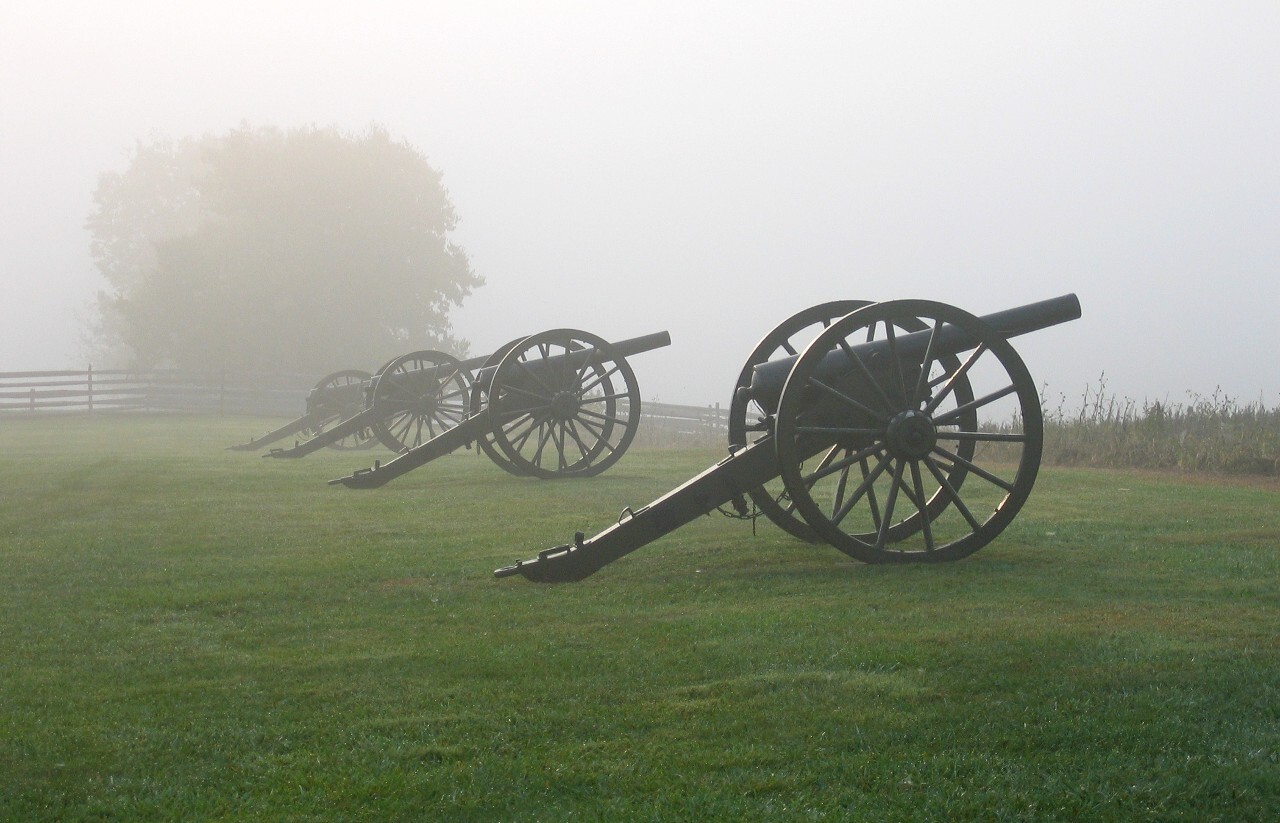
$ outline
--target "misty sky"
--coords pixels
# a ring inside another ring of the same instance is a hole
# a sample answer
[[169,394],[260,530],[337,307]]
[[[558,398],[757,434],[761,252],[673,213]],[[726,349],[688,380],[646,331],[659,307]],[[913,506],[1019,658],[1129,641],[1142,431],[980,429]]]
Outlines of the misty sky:
[[[1280,2],[853,2],[486,2],[480,0],[393,2],[78,2],[9,0],[0,14],[0,371],[84,366],[76,338],[100,281],[89,258],[84,226],[99,172],[124,169],[135,141],[225,132],[238,125],[362,129],[375,122],[423,151],[443,174],[462,221],[457,236],[486,282],[453,316],[455,329],[481,354],[520,334],[571,326],[616,339],[670,329],[674,346],[633,359],[644,399],[725,405],[741,363],[758,339],[796,309],[831,299],[929,297],[981,313],[1074,291],[1083,301],[1084,319],[1016,341],[1035,379],[1073,410],[1086,386],[1133,399],[1187,402],[1190,394],[1280,405],[1280,149]],[[336,368],[376,369],[377,363],[334,363]]]

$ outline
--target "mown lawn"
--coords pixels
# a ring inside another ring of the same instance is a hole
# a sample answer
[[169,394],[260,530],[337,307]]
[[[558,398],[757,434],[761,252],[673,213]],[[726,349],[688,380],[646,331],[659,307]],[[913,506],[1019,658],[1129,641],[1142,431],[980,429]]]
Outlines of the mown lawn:
[[1028,506],[998,541],[962,563],[929,567],[860,566],[829,547],[799,544],[772,526],[707,517],[577,583],[549,586],[491,577],[492,569],[611,523],[624,505],[641,505],[721,457],[718,452],[636,450],[601,478],[556,482],[516,479],[469,451],[443,459],[378,490],[355,491],[324,483],[387,454],[326,452],[291,462],[222,450],[279,422],[229,418],[99,416],[0,420],[0,819],[921,820],[1275,820],[1280,797],[1280,485],[1105,471],[1046,469]]

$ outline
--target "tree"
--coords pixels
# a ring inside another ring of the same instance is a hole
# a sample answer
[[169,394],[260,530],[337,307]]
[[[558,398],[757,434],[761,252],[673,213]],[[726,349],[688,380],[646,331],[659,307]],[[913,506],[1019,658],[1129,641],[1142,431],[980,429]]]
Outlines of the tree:
[[484,282],[471,269],[466,252],[449,238],[458,220],[440,175],[418,150],[375,127],[355,137],[330,129],[281,130],[243,127],[220,136],[139,144],[126,171],[101,175],[88,223],[94,260],[110,287],[99,296],[100,319],[94,333],[103,346],[123,344],[135,365],[319,373],[344,368],[372,369],[394,355],[421,348],[443,348],[465,353],[466,343],[453,337],[447,313]]

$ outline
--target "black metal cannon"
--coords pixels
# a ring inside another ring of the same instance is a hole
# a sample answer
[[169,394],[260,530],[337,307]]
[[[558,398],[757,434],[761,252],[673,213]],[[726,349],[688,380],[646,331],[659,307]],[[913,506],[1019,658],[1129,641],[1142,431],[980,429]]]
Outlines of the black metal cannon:
[[[370,373],[359,370],[341,370],[325,376],[308,392],[304,415],[276,429],[246,443],[231,446],[228,450],[255,451],[289,436],[298,435],[308,438],[317,437],[335,423],[358,413],[364,406],[366,386],[371,377]],[[325,445],[338,449],[362,449],[371,447],[375,441],[369,429],[360,429],[330,440]]]
[[[945,304],[921,300],[830,303],[794,315],[760,341],[739,376],[730,410],[730,456],[640,509],[626,508],[617,522],[589,539],[580,531],[572,541],[495,571],[497,578],[519,574],[537,582],[576,581],[700,516],[718,510],[747,519],[759,511],[788,532],[807,540],[824,540],[854,558],[868,563],[953,561],[968,556],[992,540],[1009,524],[1029,495],[1039,468],[1043,439],[1042,411],[1036,386],[1008,338],[1079,318],[1081,306],[1073,294],[980,317]],[[803,349],[792,342],[815,332]]]
[[399,356],[389,361],[361,384],[359,391],[360,402],[349,408],[347,414],[290,448],[273,448],[263,457],[276,458],[299,458],[332,445],[353,439],[379,443],[394,452],[404,452],[455,426],[467,413],[468,396],[474,371],[489,360],[489,355],[462,360],[444,352],[433,350],[419,350]]
[[[474,443],[499,466],[516,475],[546,478],[594,476],[620,459],[635,436],[640,417],[640,395],[634,372],[625,358],[671,344],[667,331],[611,343],[595,335],[572,329],[555,329],[513,341],[484,359],[472,375],[464,371],[465,362],[421,370],[410,375],[412,383],[395,382],[396,408],[409,407],[420,414],[452,404],[447,418],[438,416],[431,437],[404,450],[398,457],[329,482],[353,488],[373,488],[437,458]],[[370,393],[377,396],[384,377],[377,378]],[[465,414],[459,411],[463,397],[466,401]]]

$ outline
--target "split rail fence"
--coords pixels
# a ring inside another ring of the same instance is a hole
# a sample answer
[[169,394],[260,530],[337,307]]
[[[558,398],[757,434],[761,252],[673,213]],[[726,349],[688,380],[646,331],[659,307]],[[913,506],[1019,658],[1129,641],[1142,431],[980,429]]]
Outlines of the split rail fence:
[[[288,374],[195,372],[174,370],[127,371],[90,369],[82,370],[0,372],[0,419],[25,414],[90,414],[143,412],[160,413],[193,413],[295,417],[305,413],[305,397],[314,384],[314,377]],[[639,442],[655,446],[720,445],[726,441],[727,413],[718,406],[675,405],[646,401],[642,405],[642,421],[637,437]]]

